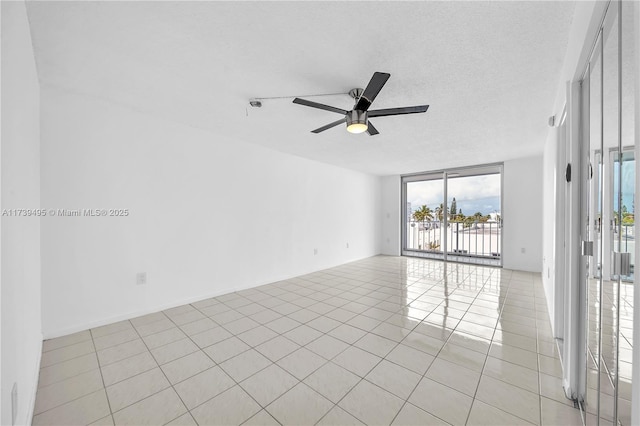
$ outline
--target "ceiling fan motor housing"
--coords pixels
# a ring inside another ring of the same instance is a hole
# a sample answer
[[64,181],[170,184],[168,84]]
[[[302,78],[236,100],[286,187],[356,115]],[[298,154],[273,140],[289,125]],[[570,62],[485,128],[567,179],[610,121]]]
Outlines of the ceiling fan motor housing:
[[357,110],[353,110],[348,112],[346,116],[347,126],[349,126],[353,124],[361,124],[368,125],[367,112],[365,111]]

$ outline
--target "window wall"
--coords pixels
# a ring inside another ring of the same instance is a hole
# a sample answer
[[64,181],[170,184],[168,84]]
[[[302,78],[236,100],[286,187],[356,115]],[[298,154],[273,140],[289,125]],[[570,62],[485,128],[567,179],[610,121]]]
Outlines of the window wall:
[[416,174],[402,177],[402,202],[403,212],[402,235],[402,255],[435,258],[461,262],[496,265],[501,265],[502,239],[502,164],[489,165]]

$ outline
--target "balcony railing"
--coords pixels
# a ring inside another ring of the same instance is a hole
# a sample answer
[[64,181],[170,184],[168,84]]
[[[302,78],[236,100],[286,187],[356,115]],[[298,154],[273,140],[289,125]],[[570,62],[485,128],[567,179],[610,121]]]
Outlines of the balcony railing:
[[[611,234],[608,232],[610,246],[609,249],[614,252],[626,253],[630,253],[630,274],[621,276],[623,281],[633,282],[635,266],[635,225],[627,223],[621,225],[616,223],[613,226]],[[611,273],[610,269],[603,265],[602,254],[599,250],[594,250],[593,261],[590,265],[590,274],[594,277],[600,277],[603,269]],[[599,247],[603,243],[600,229],[594,229],[594,240],[595,247]],[[605,262],[610,262],[610,260],[605,260]],[[615,279],[613,274],[611,278]]]
[[[621,243],[620,252],[629,252],[634,253],[635,237],[635,231],[634,224],[621,224],[621,231],[622,232],[621,239]],[[614,233],[616,240],[619,230],[619,226],[615,226]]]
[[635,266],[635,229],[634,224],[623,224],[621,225],[616,225],[614,228],[614,247],[618,247],[618,232],[621,232],[621,240],[619,250],[615,250],[625,253],[630,253],[631,267],[631,273],[628,277],[632,277],[634,272]]
[[449,221],[447,229],[443,229],[444,225],[442,221],[408,221],[407,226],[407,249],[437,253],[443,253],[443,237],[447,237],[448,245],[447,250],[448,254],[463,256],[493,258],[498,260],[501,256],[501,224],[493,221],[481,222],[467,222]]

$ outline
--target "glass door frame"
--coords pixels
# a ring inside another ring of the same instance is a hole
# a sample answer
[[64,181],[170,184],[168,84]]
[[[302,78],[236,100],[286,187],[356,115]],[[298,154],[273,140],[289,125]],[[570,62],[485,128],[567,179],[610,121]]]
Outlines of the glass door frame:
[[[407,196],[407,183],[442,179],[443,189],[443,200],[442,204],[448,213],[450,207],[447,194],[449,178],[479,176],[494,174],[500,174],[500,219],[499,223],[500,231],[498,243],[502,251],[503,245],[502,218],[504,202],[504,164],[500,162],[472,166],[452,168],[409,174],[401,176],[401,218],[400,222],[401,248],[401,255],[435,259],[440,260],[488,266],[502,267],[503,261],[502,252],[497,259],[487,256],[453,254],[449,250],[448,231],[449,219],[447,214],[443,214],[442,227],[445,231],[442,241],[441,252],[436,252],[409,248],[407,234],[408,225]],[[486,264],[483,259],[492,260]]]

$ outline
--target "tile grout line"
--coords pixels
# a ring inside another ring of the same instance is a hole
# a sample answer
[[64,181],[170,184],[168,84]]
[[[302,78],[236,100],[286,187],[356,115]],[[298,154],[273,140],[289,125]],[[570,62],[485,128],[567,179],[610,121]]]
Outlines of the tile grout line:
[[[107,400],[107,406],[109,410],[109,414],[111,418],[114,423],[112,411],[111,407],[111,403],[108,396],[106,389],[106,385],[104,381],[104,377],[102,371],[101,364],[100,366],[100,361],[97,355],[97,349],[96,351],[96,358],[98,365],[98,370],[99,370],[103,386],[104,395],[106,400]],[[93,334],[91,330],[89,330],[92,339],[92,343],[94,347],[94,349],[96,349],[94,340],[93,339]]]
[[[294,376],[298,381],[298,384],[295,385],[294,387],[296,386],[301,383],[302,383],[306,385],[307,386],[305,382],[303,381],[325,365],[332,361],[330,360],[335,358],[343,352],[347,350],[348,348],[353,346],[353,344],[349,344],[346,342],[349,346],[348,347],[344,349],[333,357],[308,374],[305,378],[301,380]],[[328,333],[341,326],[337,326],[331,329],[326,332],[324,332],[320,330],[314,329],[314,330],[318,331],[323,334],[322,335],[317,337],[318,338],[314,339],[306,344],[304,345],[299,346],[308,350],[310,350],[305,347],[307,346],[315,341],[319,339],[325,335],[328,335]],[[326,317],[326,314],[334,311],[340,308],[341,307],[333,307],[335,308],[331,310],[326,312],[325,314],[320,314],[319,317],[323,317],[331,319],[335,321],[335,319],[328,317]],[[278,399],[284,395],[293,388],[293,387],[286,391],[282,394],[277,397],[276,400]],[[279,333],[278,336],[283,336],[281,337],[288,338],[283,334],[289,331],[293,330],[292,328],[291,330],[287,330],[287,331],[283,333]],[[291,314],[307,308],[302,308],[299,310],[295,311],[288,314],[283,315],[283,316],[287,316]],[[259,373],[261,370],[244,379],[243,381],[248,379],[254,375]],[[336,406],[337,406],[337,403],[335,403],[333,407],[324,414],[326,415],[330,411]],[[326,399],[327,398],[320,394],[315,390],[316,389],[311,388],[312,390],[322,396],[322,397]],[[344,322],[338,321],[337,322],[341,322],[341,325],[349,325]],[[262,408],[264,410],[268,412],[266,409],[266,407],[263,407],[258,403]],[[306,325],[306,323],[303,323],[299,325],[300,326],[294,328],[294,329],[299,327],[302,325]],[[293,302],[298,299],[295,299],[292,301],[288,303],[293,303]],[[381,359],[376,365],[376,366],[383,360]],[[238,384],[242,389],[242,387],[239,382]],[[269,340],[271,340],[275,339],[277,336],[273,338]],[[276,362],[272,362],[272,364],[276,364],[277,366]],[[327,359],[320,355],[321,357],[322,358],[326,359],[325,360]],[[282,358],[284,358],[289,355],[286,355]],[[364,380],[364,378],[363,377],[360,381]],[[355,343],[361,339],[358,339],[354,344]],[[323,416],[322,417],[319,421],[323,418],[325,417]],[[300,349],[296,349],[294,352],[298,350]],[[351,302],[347,302],[346,304],[347,304]],[[312,350],[311,352],[315,354]],[[288,302],[284,302],[283,304],[286,303]],[[309,322],[312,321],[314,320],[310,320]],[[281,305],[277,305],[275,306],[279,306]],[[366,332],[367,334],[370,332]],[[332,336],[330,335],[330,337],[334,337]],[[375,368],[375,366],[371,369]],[[353,386],[357,386],[357,384]],[[331,402],[334,402],[332,401],[328,400]],[[341,305],[344,306],[345,304]],[[296,343],[297,345],[297,342],[293,342]],[[317,354],[315,355],[319,355],[320,354]],[[382,302],[383,301],[379,302],[382,303]],[[355,316],[359,314],[354,315]],[[288,372],[287,372],[287,373],[291,374]],[[271,415],[270,412],[269,415]],[[336,296],[331,296],[334,297]],[[258,303],[260,302],[255,302]],[[238,336],[233,336],[236,337]],[[265,343],[267,342],[262,342]],[[347,394],[349,393],[348,391]],[[270,403],[269,406],[271,403],[270,401]]]
[[[415,390],[419,385],[421,381],[425,376],[428,371],[429,368],[435,360],[436,360],[439,353],[446,344],[446,342],[445,342],[438,352],[433,358],[434,358],[431,362],[429,366],[422,375],[420,379],[413,388],[414,389],[410,392],[408,397],[406,398],[401,397],[388,390],[381,387],[376,384],[366,380],[366,376],[361,378],[361,380],[357,383],[335,404],[334,403],[334,407],[338,405],[342,400],[358,386],[358,384],[365,380],[369,383],[380,388],[381,389],[388,392],[404,401],[399,410],[395,415],[390,423],[394,423],[393,422],[397,416],[407,403],[409,403],[408,401]],[[397,348],[406,338],[409,334],[415,330],[419,324],[420,323],[425,320],[424,319],[417,322],[417,323],[411,330],[407,330],[410,332],[401,341],[397,342],[393,349],[387,353],[387,355]],[[367,372],[367,375],[371,373],[383,360],[387,360],[386,359],[386,354],[385,357],[381,357],[380,361],[373,367]],[[440,304],[438,305],[432,309],[431,313],[440,306]],[[429,288],[431,289],[437,285],[438,284],[434,284],[434,285]],[[426,290],[426,291],[421,294],[423,295],[430,290]],[[409,304],[408,304],[404,306],[406,307],[411,305]],[[386,323],[386,320],[381,321]],[[386,361],[394,363],[393,362],[388,360]],[[417,297],[414,301],[418,299]],[[407,367],[399,366],[405,368]],[[385,336],[381,336],[379,337],[383,337]],[[324,415],[328,414],[328,412]],[[352,415],[354,414],[349,413]],[[356,418],[358,417],[353,416]],[[402,310],[402,309],[403,308],[399,309]],[[378,356],[375,354],[374,354],[374,355]],[[422,296],[417,296],[420,297]],[[398,312],[397,310],[396,313]],[[388,319],[391,317],[387,318]],[[353,342],[356,343],[358,342]],[[431,354],[426,354],[429,355]],[[433,416],[436,417],[438,416]]]
[[[440,353],[444,347],[449,341],[455,330],[457,327],[454,327],[444,343],[440,348],[433,358],[433,359],[425,371],[420,379],[416,384],[413,389],[409,394],[405,401],[398,412],[393,418],[391,423],[393,423],[399,414],[406,405],[407,404],[411,404],[409,400],[419,385],[426,376],[433,363],[437,360]],[[445,420],[439,417],[432,413],[428,413],[431,415],[447,423]],[[443,302],[439,303],[431,312],[432,314]],[[465,313],[466,314],[471,306],[472,306],[473,302],[471,302]],[[430,289],[436,286],[438,284],[434,284]],[[450,387],[439,382],[436,382],[448,387]],[[458,289],[456,289],[451,292],[453,293]],[[444,283],[445,279],[443,278],[442,282]],[[423,295],[427,293],[428,289]],[[456,389],[450,388],[456,391]],[[426,412],[428,411],[422,410]],[[477,294],[476,297],[477,299]],[[449,296],[444,296],[447,297]],[[475,302],[475,297],[474,300]]]
[[[357,383],[352,386],[338,401],[334,403],[330,400],[334,405],[314,424],[317,424],[325,418],[328,413],[332,411],[336,407],[340,408],[358,420],[359,420],[366,424],[366,423],[358,418],[353,414],[349,412],[343,408],[339,406],[339,403],[351,393],[361,382],[366,380],[366,375],[370,374],[382,361],[386,359],[386,355],[385,357],[380,357],[381,359],[366,373],[364,377],[358,375],[350,371],[353,375],[354,374],[360,378]],[[367,380],[367,382],[382,389],[387,392],[388,392],[397,397],[398,396],[374,383]],[[393,349],[389,353],[395,349],[401,342],[397,342]],[[344,349],[344,350],[334,357],[335,358],[349,348]],[[370,353],[372,352],[366,351],[365,349],[357,348]],[[362,338],[358,339],[355,343],[365,337],[363,336]],[[353,347],[353,344],[349,346],[349,347]],[[345,368],[337,364],[341,368]],[[372,355],[379,356],[374,354]],[[344,369],[348,371],[350,370]]]
[[[88,342],[93,339],[91,335],[88,336],[90,337],[86,339],[81,341],[71,343],[58,347],[52,349],[44,350],[44,347],[42,352],[43,354],[57,350],[67,348],[74,345],[83,343]],[[69,335],[65,336],[61,336],[56,338],[46,339],[43,340],[43,343],[49,341],[50,341],[69,336]],[[86,332],[90,332],[90,329],[86,329],[88,330],[83,330],[79,332],[78,333]],[[77,333],[73,333],[73,334],[77,334]],[[47,367],[42,367],[45,368]]]
[[[498,410],[528,422],[528,420],[521,417],[512,413],[506,412],[506,411],[485,402],[480,401]],[[514,386],[525,391],[532,393],[534,393],[517,385],[514,385],[499,378],[495,378],[491,376],[487,377],[491,377],[508,385]],[[538,362],[538,355],[537,348],[538,350],[537,328],[536,324],[536,352],[534,352],[536,355],[536,362]],[[540,400],[541,394],[540,396],[539,378],[539,369],[537,372],[538,378],[537,382],[538,386],[538,396]],[[509,292],[511,288],[511,284],[510,282],[507,292],[505,296],[505,302],[509,296]],[[483,366],[483,374],[486,364],[486,359],[485,361],[485,366]],[[540,416],[538,424],[541,424],[541,418]],[[479,382],[476,391],[476,395],[479,387]],[[496,330],[494,330],[494,336],[497,329],[497,324],[496,326]],[[502,310],[499,316],[502,316]],[[475,394],[473,400],[476,400]],[[505,304],[507,303],[503,303],[503,309]],[[491,339],[492,343],[493,343],[493,338]],[[540,406],[540,412],[541,410],[541,404]],[[502,361],[505,362],[510,362],[508,361]],[[468,417],[467,420],[468,423]]]
[[[223,304],[230,311],[238,312],[242,317],[238,319],[246,318],[253,319],[249,317],[263,311],[269,310],[281,316],[271,321],[274,321],[282,317],[286,317],[300,324],[293,328],[282,332],[271,329],[276,332],[276,335],[272,337],[272,338],[254,345],[238,337],[242,333],[237,333],[231,332],[229,337],[206,347],[202,348],[197,344],[195,345],[201,353],[208,347],[229,339],[232,337],[238,338],[246,344],[248,344],[249,348],[254,349],[259,353],[256,348],[262,344],[266,343],[281,336],[288,340],[291,340],[285,334],[296,329],[301,327],[303,325],[309,327],[308,323],[318,318],[326,318],[335,321],[340,324],[326,331],[319,330],[312,327],[313,329],[318,331],[320,335],[314,339],[301,345],[294,341],[295,344],[308,350],[311,350],[308,346],[325,335],[328,335],[333,338],[337,338],[330,333],[336,329],[344,325],[355,328],[364,334],[351,343],[338,338],[339,341],[344,342],[347,346],[341,351],[331,358],[327,358],[320,356],[326,360],[318,369],[330,362],[342,353],[351,347],[355,347],[379,357],[376,353],[370,352],[369,350],[355,346],[360,341],[365,337],[370,334],[380,338],[388,339],[385,335],[373,332],[374,329],[385,323],[397,327],[407,330],[408,334],[399,341],[395,341],[395,339],[389,339],[395,343],[395,345],[383,356],[380,359],[367,373],[368,374],[376,368],[384,359],[396,365],[393,361],[389,361],[386,357],[402,343],[410,333],[414,332],[421,334],[417,329],[420,324],[425,323],[431,326],[437,326],[437,324],[427,321],[425,319],[439,308],[442,304],[442,302],[426,311],[428,315],[424,315],[422,319],[416,319],[416,323],[412,328],[408,329],[398,325],[391,321],[400,312],[412,303],[427,295],[429,291],[441,287],[442,279],[440,282],[432,283],[427,283],[427,287],[417,287],[422,291],[418,293],[414,292],[409,303],[401,305],[401,308],[394,311],[383,308],[379,306],[388,303],[395,304],[395,300],[397,300],[397,295],[394,295],[392,291],[383,291],[393,289],[393,281],[388,281],[384,279],[370,278],[366,281],[362,280],[358,280],[359,284],[356,288],[361,288],[366,291],[362,294],[345,290],[346,285],[344,285],[355,278],[349,276],[343,272],[342,275],[338,274],[333,275],[333,278],[329,278],[312,281],[308,281],[314,288],[314,292],[305,292],[294,290],[290,287],[294,286],[300,288],[298,289],[309,288],[296,282],[288,285],[290,294],[295,293],[297,297],[290,300],[280,299],[280,296],[287,293],[279,291],[275,291],[278,287],[274,288],[274,292],[271,294],[263,292],[270,299],[277,298],[282,302],[271,306],[274,307],[281,306],[287,304],[296,306],[298,309],[283,314],[259,303],[255,298],[251,298],[240,295],[236,298],[225,300],[228,302],[235,300],[243,296],[247,302],[243,305],[239,305],[234,308],[226,304],[224,300],[214,304],[203,307],[214,306],[218,304]],[[483,293],[484,283],[480,290],[468,288],[463,285],[457,285],[455,289],[450,293],[455,294],[458,290],[462,291],[461,295],[466,298],[466,293],[469,291],[476,293],[471,302],[467,302],[464,300],[459,300],[459,302],[464,303],[468,305],[465,311],[465,315],[470,312],[470,309],[479,298],[479,295]],[[361,316],[379,322],[376,326],[370,329],[368,328],[362,328],[356,325],[351,324],[348,322],[359,316]],[[354,311],[343,307],[352,303],[359,303],[357,299],[361,297],[367,297],[371,300],[362,305],[368,308],[364,310]],[[366,315],[363,313],[373,308],[374,308],[388,312],[390,315],[381,321],[377,318]],[[323,303],[327,304],[326,300],[331,300],[332,303],[327,303],[333,308],[320,314],[318,312],[310,310],[308,306],[312,306],[316,303]],[[310,320],[306,321],[295,320],[292,316],[296,313],[301,312],[307,310],[318,316]],[[263,307],[264,309],[258,312],[246,314],[236,310],[254,303]],[[434,361],[438,357],[445,345],[452,343],[451,341],[453,334],[457,328],[461,320],[460,319],[454,328],[453,326],[451,330],[443,344],[433,358]],[[338,310],[345,311],[354,315],[350,315],[345,319],[338,319],[327,315]],[[333,405],[334,407],[360,383],[364,380],[386,391],[390,391],[376,384],[371,382],[365,378],[361,378],[342,399]],[[414,389],[405,400],[400,410],[401,411],[415,389],[428,372],[431,365],[431,363],[426,371],[422,374],[420,379],[414,387]],[[340,293],[325,291],[330,289],[338,289],[344,292],[351,293],[348,298],[344,298]],[[180,331],[184,333],[181,327],[201,319],[187,322],[179,326],[170,316],[169,319]],[[200,319],[207,318],[220,327],[228,331],[224,325],[218,323],[209,316],[200,312],[205,317]],[[424,285],[425,283],[420,282],[425,278],[413,278],[410,286],[416,284]],[[302,306],[295,303],[296,301],[300,300],[302,305],[302,299],[314,300],[316,302],[309,305],[307,300],[303,301],[306,306]],[[133,327],[136,333],[140,337],[148,352],[151,352],[149,348],[135,326]],[[489,342],[489,347],[494,342],[495,332],[497,328],[497,324],[493,331],[492,337]],[[405,280],[409,282],[408,275],[401,274],[400,281]],[[463,281],[465,281],[474,273],[466,272]],[[332,281],[338,279],[340,281],[332,286],[325,284]],[[316,369],[310,373],[302,380],[298,380],[298,384],[303,381],[317,370]],[[482,370],[484,371],[484,366],[486,363],[489,355],[488,352],[484,354],[486,356]],[[187,338],[195,344],[190,334],[186,334],[185,340]],[[263,370],[263,368],[244,379],[246,380]],[[322,299],[318,301],[318,297],[314,298],[313,295],[321,295]],[[259,326],[263,326],[266,324],[259,321],[256,321]],[[373,289],[369,284],[372,283],[379,287]],[[278,360],[274,361],[268,360],[270,361],[269,366],[278,362]],[[234,382],[235,383],[242,388],[241,384],[231,377]],[[501,308],[501,315],[504,308],[505,304],[503,301]],[[195,310],[200,311],[200,309],[192,305],[191,305]],[[536,354],[537,362],[539,363],[538,354],[536,349]],[[363,271],[369,270],[365,267],[359,269]],[[538,381],[538,393],[540,393],[540,389],[539,380]],[[192,354],[188,354],[176,359],[180,359]],[[279,398],[288,392],[287,391],[277,397]],[[215,366],[220,365],[212,360]],[[266,411],[264,407],[258,403],[261,408]],[[434,337],[428,334],[424,335],[428,337]],[[325,415],[321,417],[321,419],[325,417],[332,408]],[[211,359],[206,352],[204,355]],[[92,341],[95,351],[95,343]],[[536,338],[536,345],[538,344],[538,340]],[[228,359],[232,359],[240,354],[230,358]],[[510,361],[500,360],[503,362],[508,362]],[[318,287],[321,287],[321,290],[317,290]],[[374,292],[376,296],[371,296]],[[183,380],[188,380],[191,376]],[[169,382],[172,388],[173,386],[169,380]],[[395,414],[397,418],[399,412]],[[386,269],[381,268],[382,272]],[[251,330],[251,329],[243,331],[245,332]],[[159,332],[166,331],[167,330],[162,330]],[[475,352],[473,349],[468,349]],[[432,355],[427,353],[427,355],[432,356]],[[167,317],[169,315],[163,314]],[[151,335],[159,333],[152,333]],[[92,338],[93,340],[93,334],[91,334]],[[104,384],[104,377],[103,379],[103,386]],[[275,293],[278,295],[273,296]],[[295,353],[299,348],[294,351]],[[316,354],[313,350],[312,353]],[[537,329],[537,323],[536,325],[536,331]],[[464,334],[468,334],[465,331]],[[398,398],[402,399],[404,398],[400,397]],[[407,367],[399,366],[405,368]]]
[[[496,409],[523,420],[528,422],[528,420],[523,418],[519,416],[501,409],[485,402],[480,401]],[[504,306],[506,305],[506,300],[508,299],[511,288],[511,283],[510,281],[505,298],[505,302],[503,302],[503,307],[499,317],[501,317],[504,310]],[[491,376],[488,376],[500,381],[508,385],[514,386],[519,388],[528,392],[532,392],[517,385],[514,385],[503,380],[499,378],[495,378]],[[538,355],[537,348],[538,350],[537,335],[537,323],[536,326],[536,351],[534,352],[536,355],[536,361],[538,364]],[[540,397],[539,378],[539,370],[537,371],[538,379],[538,397]],[[486,364],[486,360],[485,362],[485,366],[483,366],[483,374]],[[476,389],[476,394],[479,387],[479,383]],[[496,326],[496,330],[494,330],[494,336],[497,329],[497,324]],[[537,424],[541,424],[540,420]],[[503,362],[509,362],[508,360]],[[474,401],[476,399],[474,395]],[[492,342],[493,344],[493,337]],[[468,417],[467,420],[468,423]]]
[[[143,340],[136,327],[132,325],[138,335],[139,335],[140,339],[147,349],[147,350],[156,363],[158,368],[165,378],[169,384],[169,387],[163,389],[148,396],[125,407],[123,407],[117,411],[121,411],[128,407],[132,406],[161,392],[170,387],[178,397],[186,410],[187,410],[185,414],[184,412],[174,419],[170,420],[168,423],[178,418],[187,413],[192,417],[194,421],[198,424],[197,420],[193,416],[182,398],[175,388],[173,384],[166,375],[165,371],[161,367],[161,365],[156,358],[147,345],[147,343]],[[173,322],[170,317],[163,312],[165,311],[159,311],[172,322]],[[212,359],[212,363],[213,361],[216,367],[217,365]],[[112,412],[112,417],[114,414]]]
[[[95,352],[95,345],[94,347],[94,351],[87,354],[84,354],[78,357],[72,358],[70,360],[82,357],[88,355],[95,354],[98,367],[81,373],[76,374],[67,378],[54,382],[48,385],[41,387],[44,388],[61,383],[68,380],[73,379],[81,375],[89,373],[98,370],[101,376],[101,379],[103,386],[102,388],[88,393],[83,394],[75,398],[69,400],[38,413],[34,413],[33,417],[35,417],[43,414],[85,397],[101,390],[105,390],[105,397],[106,395],[106,388],[104,385],[104,380],[102,376],[102,372],[100,370],[99,361],[97,358],[97,352]],[[109,404],[108,397],[106,402]],[[38,391],[41,389],[40,387],[36,390]],[[110,413],[111,411],[109,406]],[[89,340],[85,341],[88,342]],[[93,347],[93,340],[92,345]]]
[[[397,417],[407,404],[411,404],[409,400],[421,382],[425,377],[426,374],[433,363],[437,358],[437,356],[442,349],[446,343],[446,341],[436,355],[426,354],[433,357],[433,360],[429,364],[429,365],[422,374],[420,378],[406,398],[402,398],[404,399],[403,403],[397,413],[395,414],[390,423],[391,425]],[[422,319],[400,342],[398,342],[396,346],[388,353],[390,353],[402,343],[410,333],[414,331],[420,323],[421,323],[426,319]],[[419,296],[414,301],[426,294],[430,290],[437,286],[438,283],[435,283],[426,290]],[[435,306],[429,313],[425,318],[436,310],[442,303]],[[415,348],[411,346],[405,345],[421,352],[426,353]],[[428,413],[443,421],[445,420],[438,417],[433,414]],[[411,305],[408,303],[407,307]],[[385,357],[382,359],[386,359],[386,355]],[[407,368],[402,366],[400,367]],[[387,361],[390,362],[394,361]],[[412,371],[414,370],[409,370]]]
[[[457,324],[455,328],[452,331],[452,332],[447,339],[447,340],[443,345],[438,351],[436,355],[435,354],[434,359],[423,375],[420,381],[422,381],[422,379],[426,378],[426,374],[428,373],[429,369],[435,360],[438,359],[439,355],[446,344],[450,341],[451,337],[455,331],[455,330],[459,324]],[[415,391],[420,382],[418,382],[418,383],[409,396],[406,401],[405,404],[406,405],[411,397]],[[462,317],[467,314],[473,303],[472,301]],[[439,382],[436,382],[444,386],[446,386],[458,392],[460,392],[455,389],[450,387]],[[470,407],[469,412],[467,415],[467,419],[465,422],[465,425],[468,420],[468,417],[470,413],[472,407]],[[434,416],[436,415],[432,413],[428,413],[435,417],[439,418],[441,417]],[[475,394],[472,400],[472,406],[475,399]],[[486,364],[486,359],[488,356],[488,352],[485,356],[485,362]],[[474,303],[477,298],[477,294],[474,298]],[[404,406],[401,409],[396,415],[397,418],[397,416]],[[483,285],[481,289],[484,288],[484,282]],[[456,291],[454,289],[452,293]],[[476,293],[480,295],[480,292]],[[445,296],[446,299],[449,296]],[[440,419],[442,420],[446,422],[444,419]],[[494,332],[495,334],[495,330],[494,328]],[[461,317],[460,322],[462,319]],[[456,364],[458,363],[453,363]],[[395,421],[395,416],[394,419]]]
[[[75,360],[79,358],[85,357],[90,355],[94,355],[98,366],[82,372],[74,374],[71,376],[61,379],[56,380],[46,385],[40,386],[38,382],[37,390],[43,389],[47,387],[52,386],[77,377],[77,376],[88,373],[96,369],[100,369],[99,364],[97,357],[97,352],[91,352],[78,356],[79,357],[72,358],[64,362]],[[61,363],[57,363],[50,366],[41,368],[39,374],[43,368],[47,368],[55,366]]]
[[[63,379],[57,380],[49,384],[41,387],[43,388],[57,384],[74,378],[78,376],[92,371],[98,369],[102,375],[102,367],[106,367],[142,354],[143,352],[128,356],[117,361],[108,364],[102,365],[98,356],[99,352],[121,345],[133,342],[139,338],[134,339],[116,344],[97,350],[93,341],[92,329],[84,330],[90,333],[91,338],[79,343],[89,342],[91,340],[94,350],[91,352],[53,364],[42,368],[47,368],[55,366],[62,363],[90,355],[95,355],[97,367],[89,370],[72,375]],[[121,382],[127,379],[123,379],[108,386]],[[130,329],[118,331],[112,334],[130,330]],[[131,330],[135,330],[135,326],[131,325]],[[143,373],[139,373],[129,377],[134,377]],[[104,384],[104,378],[102,376],[103,384]]]
[[[494,340],[498,322],[502,314],[504,307],[504,301],[501,303],[499,303],[499,313],[494,326],[492,336],[489,340],[489,347],[487,352],[485,355],[485,359],[482,367],[480,372],[480,376],[473,396],[465,422],[467,424],[470,416],[473,405],[476,400],[477,392],[481,382],[483,373],[486,366],[487,359],[489,358],[489,353]],[[478,296],[485,287],[487,282],[490,278],[490,277],[485,281],[484,281],[483,285],[471,304],[470,307],[477,300]],[[509,282],[505,299],[507,298],[511,283]],[[466,311],[468,314],[469,310]]]
[[[217,367],[236,384],[222,391],[210,398],[197,405],[192,408],[187,407],[187,406],[182,399],[179,394],[175,389],[174,390],[178,396],[181,400],[188,412],[197,424],[198,423],[191,411],[203,405],[222,394],[236,386],[240,387],[250,398],[254,400],[254,401],[261,409],[256,413],[252,416],[245,420],[243,423],[259,413],[261,411],[266,409],[249,393],[241,386],[240,382],[236,381],[236,379],[229,374],[214,360],[204,351],[204,348],[200,348],[200,346],[195,343],[191,338],[188,334],[187,336],[198,349],[214,363],[214,366],[197,373],[193,377],[203,372],[211,369]],[[275,363],[269,359],[264,357],[269,360],[270,364],[260,370],[255,372],[251,375],[243,380],[243,381],[248,379],[256,374],[257,374]],[[224,361],[224,363],[254,348],[250,347],[251,348],[238,354]],[[227,340],[233,337],[237,337],[237,335],[233,334],[234,335],[227,338],[222,341]],[[171,381],[167,378],[172,388],[174,387]],[[190,306],[199,311],[199,309],[194,307],[191,304]],[[219,326],[224,328],[221,324]],[[164,371],[160,368],[163,372],[164,375]],[[216,344],[216,343],[213,344],[208,346]],[[175,325],[179,328],[179,326]],[[271,415],[270,413],[267,414]]]
[[[82,330],[89,333],[90,338],[83,341],[74,343],[47,351],[43,351],[43,354],[49,352],[82,343],[91,341],[94,351],[83,354],[48,365],[40,368],[41,370],[47,368],[55,366],[59,364],[83,357],[95,353],[97,358],[97,353],[121,345],[132,342],[140,338],[144,343],[144,338],[168,331],[174,327],[168,329],[162,330],[142,336],[136,333],[138,337],[133,339],[102,348],[98,351],[93,340],[92,329]],[[131,328],[129,329],[121,330],[98,337],[100,338],[105,337],[122,332],[132,330],[137,331],[136,326],[129,322],[132,320],[124,320],[117,323],[126,321],[130,323]],[[135,354],[126,357],[114,362],[103,365],[106,366],[131,358],[140,354]],[[75,377],[80,374],[85,374],[84,373],[79,373],[64,379],[50,383],[53,384]],[[153,348],[154,349],[176,342],[169,342]],[[141,325],[148,325],[162,320],[158,320],[143,324]],[[175,327],[183,332],[179,325]],[[50,341],[55,339],[46,339]],[[153,313],[147,315],[156,314],[155,313]],[[99,367],[100,369],[100,364],[98,361]],[[183,325],[189,324],[188,322]],[[163,312],[162,310],[157,312]],[[109,326],[107,325],[102,327]],[[206,317],[210,319],[212,318]],[[196,320],[192,322],[198,321]]]

